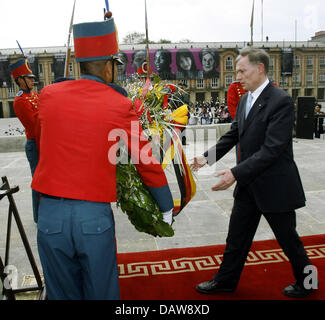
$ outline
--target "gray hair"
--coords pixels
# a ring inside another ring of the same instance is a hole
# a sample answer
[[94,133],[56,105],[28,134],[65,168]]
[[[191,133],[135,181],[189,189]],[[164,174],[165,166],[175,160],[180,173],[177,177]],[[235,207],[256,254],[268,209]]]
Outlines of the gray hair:
[[270,59],[269,54],[265,51],[266,50],[249,47],[242,49],[236,59],[236,62],[243,57],[248,56],[249,62],[252,64],[257,65],[260,63],[264,64],[265,72],[267,74],[269,70],[269,64]]

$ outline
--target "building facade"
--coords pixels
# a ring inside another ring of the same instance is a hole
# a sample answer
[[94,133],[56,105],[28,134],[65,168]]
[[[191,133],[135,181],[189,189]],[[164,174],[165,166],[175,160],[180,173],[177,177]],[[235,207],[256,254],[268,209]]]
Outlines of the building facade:
[[[313,96],[320,102],[325,101],[325,42],[324,35],[321,31],[314,36],[311,41],[297,42],[255,42],[253,47],[266,49],[270,56],[270,63],[269,78],[277,83],[279,87],[288,92],[295,101],[298,96]],[[217,100],[221,102],[226,101],[228,87],[236,78],[235,61],[240,49],[246,46],[246,43],[233,42],[223,43],[207,43],[155,44],[149,45],[153,52],[164,50],[171,52],[185,50],[196,52],[198,60],[199,51],[209,48],[218,52],[218,63],[217,74],[212,77],[200,76],[192,77],[174,77],[166,81],[177,84],[182,82],[189,92],[191,102]],[[52,84],[56,78],[63,76],[65,53],[66,47],[47,47],[45,48],[26,48],[25,52],[32,65],[33,73],[38,77],[38,84],[35,90],[39,92],[45,86]],[[6,70],[10,64],[22,57],[18,49],[0,49],[0,118],[15,116],[13,108],[13,101],[19,89],[15,83],[10,77],[9,71]],[[69,75],[77,79],[81,77],[79,67],[75,60],[72,48],[72,55],[69,67]],[[144,45],[121,45],[119,50],[127,52],[144,51]],[[153,65],[154,56],[152,52],[151,60]]]

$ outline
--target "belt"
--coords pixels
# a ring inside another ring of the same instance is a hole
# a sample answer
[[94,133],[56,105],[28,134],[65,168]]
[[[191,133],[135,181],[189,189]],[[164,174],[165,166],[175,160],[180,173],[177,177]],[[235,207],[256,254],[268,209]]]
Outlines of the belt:
[[[40,195],[45,198],[56,199],[56,200],[65,199],[69,199],[67,198],[59,197],[46,194],[41,193],[43,194]],[[71,198],[70,200],[72,200]]]
[[[59,200],[63,199],[64,200],[70,200],[81,201],[80,199],[76,199],[61,197],[54,196],[42,193],[41,194],[42,197],[52,199]],[[110,203],[106,203],[109,204],[110,206]],[[87,201],[86,199],[85,201]],[[92,202],[91,200],[90,202]]]

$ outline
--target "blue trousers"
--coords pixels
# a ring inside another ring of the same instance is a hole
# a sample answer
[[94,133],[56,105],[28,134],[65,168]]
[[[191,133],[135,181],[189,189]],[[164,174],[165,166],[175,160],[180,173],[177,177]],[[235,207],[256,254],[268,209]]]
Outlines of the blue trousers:
[[[30,167],[32,176],[33,176],[38,163],[38,151],[36,145],[36,143],[34,139],[28,139],[25,145],[25,148],[26,156],[28,160]],[[38,216],[39,198],[39,194],[36,190],[32,190],[32,200],[33,214],[34,222],[37,223]]]
[[116,254],[115,227],[112,211],[109,203],[102,203],[60,198],[50,198],[42,195],[40,202],[38,225],[37,243],[45,280],[46,289],[49,300],[120,300]]

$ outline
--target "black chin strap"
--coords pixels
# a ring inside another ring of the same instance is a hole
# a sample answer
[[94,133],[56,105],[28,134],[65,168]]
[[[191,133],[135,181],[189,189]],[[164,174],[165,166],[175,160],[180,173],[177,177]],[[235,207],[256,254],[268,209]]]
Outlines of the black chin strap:
[[112,79],[111,83],[114,83],[115,70],[113,69],[115,69],[114,66],[114,61],[112,58]]
[[20,77],[23,79],[26,86],[27,90],[31,91],[32,88],[29,87],[25,79],[25,77]]

